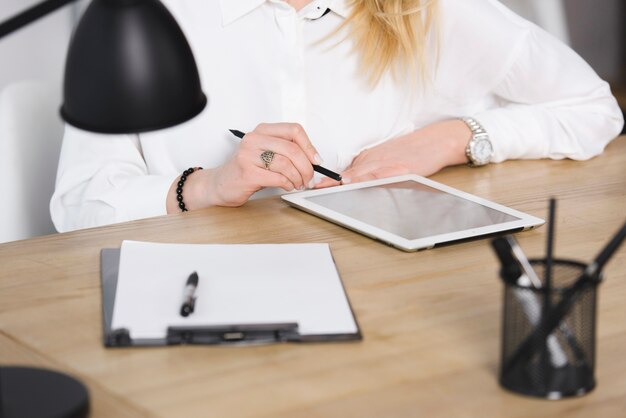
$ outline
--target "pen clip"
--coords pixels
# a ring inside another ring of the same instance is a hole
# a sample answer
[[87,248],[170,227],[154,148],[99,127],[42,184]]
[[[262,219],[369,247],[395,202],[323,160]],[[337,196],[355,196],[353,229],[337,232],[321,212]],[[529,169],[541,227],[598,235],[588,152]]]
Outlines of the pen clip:
[[167,344],[171,345],[176,344],[258,344],[294,341],[300,340],[300,336],[297,323],[281,323],[279,324],[252,324],[205,326],[179,327],[168,327],[167,332]]

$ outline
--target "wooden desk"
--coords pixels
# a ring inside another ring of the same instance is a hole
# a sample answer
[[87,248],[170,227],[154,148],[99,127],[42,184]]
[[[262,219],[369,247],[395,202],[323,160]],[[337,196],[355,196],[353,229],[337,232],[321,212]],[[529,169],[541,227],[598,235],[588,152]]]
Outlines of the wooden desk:
[[[497,385],[502,287],[497,275],[498,264],[486,241],[477,241],[416,253],[404,253],[284,205],[278,198],[254,201],[239,209],[217,208],[0,245],[0,365],[19,363],[52,367],[80,377],[90,387],[95,417],[157,416],[270,417],[390,417],[394,416],[463,417],[626,416],[626,248],[622,248],[607,267],[606,281],[600,288],[597,351],[597,389],[585,397],[562,401],[543,401],[510,394]],[[104,349],[101,342],[101,310],[99,276],[99,252],[102,247],[118,247],[123,239],[191,243],[252,243],[329,242],[364,334],[361,343],[295,344],[232,348],[202,346],[140,349]],[[434,176],[435,180],[545,218],[549,196],[559,197],[556,255],[588,261],[624,221],[626,210],[626,136],[610,144],[604,156],[585,162],[563,161],[514,161],[478,169],[455,167]],[[517,235],[522,246],[531,257],[543,254],[546,227]]]

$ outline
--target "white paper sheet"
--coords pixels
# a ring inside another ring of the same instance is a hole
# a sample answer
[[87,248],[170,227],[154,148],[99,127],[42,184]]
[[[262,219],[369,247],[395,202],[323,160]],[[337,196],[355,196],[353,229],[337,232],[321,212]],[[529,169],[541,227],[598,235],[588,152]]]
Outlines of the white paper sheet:
[[[132,339],[164,337],[168,326],[232,325],[297,322],[301,335],[355,334],[357,326],[327,244],[260,244],[246,245],[170,244],[124,241],[122,245],[118,281],[111,329],[128,328]],[[197,271],[199,279],[195,312],[186,318],[180,315],[184,287],[188,277],[193,271]]]

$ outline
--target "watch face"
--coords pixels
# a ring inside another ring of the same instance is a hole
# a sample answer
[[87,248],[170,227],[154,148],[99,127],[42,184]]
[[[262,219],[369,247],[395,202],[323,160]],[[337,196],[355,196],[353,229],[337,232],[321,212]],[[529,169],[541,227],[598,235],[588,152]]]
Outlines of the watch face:
[[491,143],[488,139],[477,139],[474,143],[471,151],[472,157],[474,164],[479,165],[485,164],[489,162],[493,153],[493,149]]

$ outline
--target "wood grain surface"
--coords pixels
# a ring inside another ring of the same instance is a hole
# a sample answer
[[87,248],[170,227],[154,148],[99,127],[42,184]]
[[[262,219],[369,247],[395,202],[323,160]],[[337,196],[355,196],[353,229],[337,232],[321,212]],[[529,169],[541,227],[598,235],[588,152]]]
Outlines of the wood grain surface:
[[[503,286],[498,278],[499,265],[486,239],[407,254],[288,206],[277,197],[252,201],[239,209],[215,208],[20,241],[0,245],[0,363],[44,366],[72,374],[89,385],[93,406],[92,417],[423,417],[626,417],[626,246],[621,249],[606,267],[606,281],[600,286],[597,337],[597,389],[582,398],[548,402],[512,394],[500,388],[497,382]],[[102,248],[118,247],[124,239],[184,243],[270,243],[329,242],[364,336],[362,343],[288,344],[251,347],[219,347],[199,346],[105,349],[102,344],[99,253]],[[511,161],[481,168],[453,167],[431,177],[435,180],[545,219],[549,197],[559,198],[555,255],[588,262],[626,219],[626,136],[609,144],[605,154],[589,161]],[[530,257],[543,255],[547,228],[517,234],[518,241]]]

